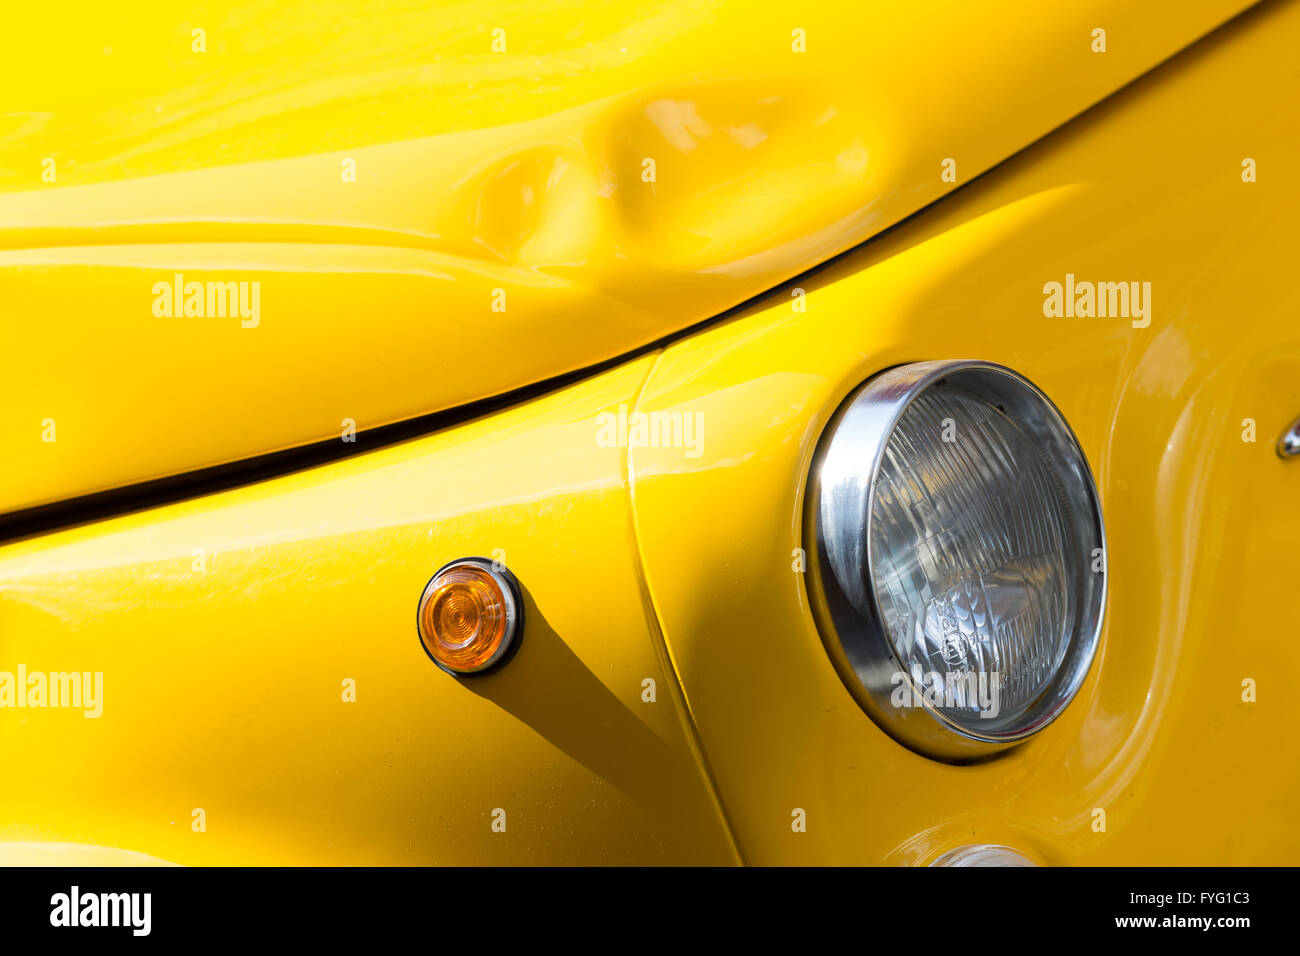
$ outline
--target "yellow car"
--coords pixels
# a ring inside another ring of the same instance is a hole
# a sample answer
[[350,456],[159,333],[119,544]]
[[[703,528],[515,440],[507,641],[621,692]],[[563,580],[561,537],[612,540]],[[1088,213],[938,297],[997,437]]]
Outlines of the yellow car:
[[1287,864],[1300,858],[1293,680],[1300,667],[1293,598],[1300,541],[1300,316],[1293,233],[1300,216],[1300,2],[848,0],[808,5],[730,0],[393,2],[104,3],[6,9],[0,49],[0,705],[0,863],[944,865]]

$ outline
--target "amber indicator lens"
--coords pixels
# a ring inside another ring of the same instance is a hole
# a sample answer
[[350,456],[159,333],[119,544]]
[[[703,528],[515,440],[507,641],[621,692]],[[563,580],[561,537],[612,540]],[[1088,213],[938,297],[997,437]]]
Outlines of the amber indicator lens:
[[418,626],[421,639],[428,654],[443,668],[458,674],[471,674],[485,670],[503,659],[513,639],[517,621],[517,605],[510,582],[486,562],[464,560],[447,566],[438,572],[425,588],[419,608]]

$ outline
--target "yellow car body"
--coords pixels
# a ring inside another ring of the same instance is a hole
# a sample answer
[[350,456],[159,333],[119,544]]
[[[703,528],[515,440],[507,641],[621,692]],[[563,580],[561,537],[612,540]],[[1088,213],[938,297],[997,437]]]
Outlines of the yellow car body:
[[[1300,665],[1286,606],[1300,541],[1300,464],[1277,456],[1273,442],[1300,414],[1300,301],[1290,280],[1296,188],[1299,2],[1059,3],[1028,16],[1020,3],[604,4],[273,4],[240,1],[187,15],[139,3],[127,17],[88,4],[48,43],[24,17],[0,42],[4,73],[46,78],[30,90],[7,78],[0,120],[0,293],[4,302],[0,436],[0,671],[102,673],[100,708],[0,707],[0,858],[203,864],[927,864],[963,844],[1006,844],[1043,865],[1295,863],[1300,843],[1288,803],[1300,774],[1287,679]],[[912,753],[879,729],[843,686],[818,633],[801,561],[806,483],[821,432],[846,396],[878,371],[907,361],[989,359],[1026,375],[1058,405],[1091,461],[1107,525],[1109,596],[1100,648],[1081,693],[1053,725],[996,759],[959,766]],[[434,569],[467,554],[502,559],[522,584],[528,620],[518,655],[496,674],[462,681],[431,665],[414,634],[415,604]],[[1144,320],[1047,316],[1043,285],[1069,276],[1151,282]],[[258,314],[188,312],[188,283],[259,283]],[[638,443],[616,423],[650,415],[685,424],[682,441]]]

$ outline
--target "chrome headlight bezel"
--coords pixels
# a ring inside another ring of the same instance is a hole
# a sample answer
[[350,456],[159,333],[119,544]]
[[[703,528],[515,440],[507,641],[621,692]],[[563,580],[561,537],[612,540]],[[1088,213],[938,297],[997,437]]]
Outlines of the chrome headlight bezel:
[[[1100,640],[1106,599],[1105,532],[1098,494],[1084,451],[1060,412],[1036,386],[1012,370],[988,361],[926,361],[892,368],[869,379],[852,392],[828,422],[814,458],[805,503],[805,539],[809,557],[807,592],[822,639],[845,685],[878,725],[902,744],[926,756],[953,761],[978,760],[1022,741],[1055,720],[1077,693],[1089,671]],[[886,630],[872,579],[873,555],[870,530],[873,497],[884,454],[893,430],[910,403],[929,389],[957,387],[982,399],[1032,439],[1059,486],[1070,520],[1071,546],[1080,549],[1084,572],[1067,585],[1076,588],[1067,651],[1053,678],[1016,726],[991,732],[956,721],[933,706],[895,707],[890,697],[905,669]]]

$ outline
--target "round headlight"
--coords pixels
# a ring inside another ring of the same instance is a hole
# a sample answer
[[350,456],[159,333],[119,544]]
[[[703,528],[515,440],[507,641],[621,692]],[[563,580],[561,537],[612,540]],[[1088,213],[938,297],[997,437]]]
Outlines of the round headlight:
[[926,755],[949,760],[974,759],[1021,740],[1046,726],[1069,703],[1087,675],[1099,639],[1105,595],[1104,527],[1095,487],[1083,452],[1064,419],[1042,392],[1008,368],[981,361],[923,362],[891,369],[863,384],[837,412],[822,438],[809,487],[806,527],[810,535],[809,593],[822,635],[842,678],[869,714],[897,740]]

